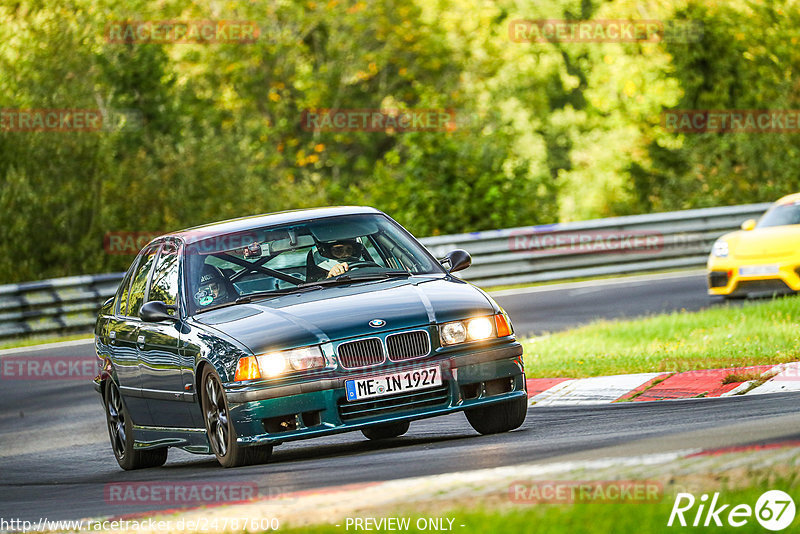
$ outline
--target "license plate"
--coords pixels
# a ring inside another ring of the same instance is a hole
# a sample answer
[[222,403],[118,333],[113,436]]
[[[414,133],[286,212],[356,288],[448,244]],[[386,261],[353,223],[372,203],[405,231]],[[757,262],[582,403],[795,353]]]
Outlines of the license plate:
[[744,276],[759,276],[774,275],[778,274],[779,270],[779,265],[760,265],[756,266],[739,267],[739,275]]
[[347,400],[351,401],[384,396],[404,392],[424,389],[442,385],[441,369],[437,366],[359,379],[347,380],[345,384],[346,388]]

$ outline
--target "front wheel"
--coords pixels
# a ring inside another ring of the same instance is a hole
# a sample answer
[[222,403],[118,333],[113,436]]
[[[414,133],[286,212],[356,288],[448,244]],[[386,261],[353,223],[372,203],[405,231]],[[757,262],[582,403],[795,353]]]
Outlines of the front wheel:
[[272,445],[243,447],[237,444],[236,433],[229,415],[227,400],[218,375],[211,367],[206,367],[202,375],[202,382],[203,386],[201,403],[208,438],[212,450],[220,464],[224,467],[236,467],[268,462],[272,452]]
[[525,419],[527,412],[527,399],[524,397],[486,406],[473,408],[465,412],[468,421],[473,428],[478,432],[485,435],[506,432],[513,430],[521,426]]
[[160,466],[165,463],[168,455],[168,448],[148,449],[135,449],[134,444],[132,420],[123,402],[119,389],[113,380],[109,380],[104,393],[104,402],[108,429],[113,452],[118,463],[123,470],[130,470]]
[[403,422],[389,423],[365,428],[361,430],[362,434],[367,438],[371,440],[375,440],[388,439],[398,437],[404,434],[408,431],[410,424],[409,420]]

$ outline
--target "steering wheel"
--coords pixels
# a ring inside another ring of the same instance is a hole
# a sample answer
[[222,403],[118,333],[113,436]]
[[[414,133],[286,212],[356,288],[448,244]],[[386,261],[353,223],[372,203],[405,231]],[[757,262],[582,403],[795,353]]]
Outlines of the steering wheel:
[[361,261],[346,262],[348,266],[348,270],[360,268],[365,267],[375,267],[382,268],[382,266],[373,261],[365,260],[359,260]]

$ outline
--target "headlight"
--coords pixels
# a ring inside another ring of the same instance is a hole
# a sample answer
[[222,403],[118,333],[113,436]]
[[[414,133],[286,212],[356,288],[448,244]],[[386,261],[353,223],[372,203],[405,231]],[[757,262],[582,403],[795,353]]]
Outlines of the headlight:
[[281,374],[286,370],[287,366],[286,360],[281,353],[267,353],[256,357],[257,363],[263,377],[275,377]]
[[443,345],[448,345],[465,342],[467,338],[467,330],[464,323],[460,321],[443,324],[440,328],[440,335]]
[[442,346],[452,345],[472,341],[478,341],[498,337],[504,337],[512,334],[511,327],[506,315],[502,313],[492,316],[479,317],[462,321],[456,321],[443,324],[439,326],[440,339]]
[[284,358],[288,362],[290,367],[295,371],[299,371],[325,367],[325,360],[319,346],[304,347],[283,352]]
[[488,317],[482,317],[467,321],[467,328],[468,338],[472,340],[482,340],[491,337],[493,333],[493,328],[492,323]]
[[712,250],[712,255],[718,257],[727,257],[729,253],[729,246],[727,242],[719,238],[714,244]]
[[235,376],[235,381],[275,377],[288,373],[325,367],[325,359],[319,346],[310,346],[282,351],[267,353],[256,356],[250,356],[239,359]]

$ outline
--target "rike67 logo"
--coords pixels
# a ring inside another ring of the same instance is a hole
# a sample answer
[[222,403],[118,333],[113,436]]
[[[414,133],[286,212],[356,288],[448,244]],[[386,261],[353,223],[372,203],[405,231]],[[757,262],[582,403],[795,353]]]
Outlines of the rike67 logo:
[[786,493],[779,490],[770,490],[760,496],[753,507],[748,504],[738,504],[722,503],[719,492],[714,493],[710,501],[708,494],[703,494],[698,500],[691,493],[677,493],[668,521],[667,526],[685,526],[702,527],[715,526],[720,527],[725,526],[737,528],[745,525],[754,518],[763,528],[773,531],[781,531],[790,526],[795,518],[796,510],[794,500]]

